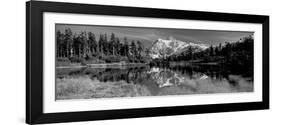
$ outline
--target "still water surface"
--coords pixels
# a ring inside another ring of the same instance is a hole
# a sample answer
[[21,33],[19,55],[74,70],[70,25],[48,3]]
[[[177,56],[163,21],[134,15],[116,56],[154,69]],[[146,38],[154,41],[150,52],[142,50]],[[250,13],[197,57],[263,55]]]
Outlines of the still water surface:
[[215,66],[195,66],[173,67],[155,67],[144,66],[140,67],[122,67],[100,68],[59,68],[56,69],[56,73],[57,77],[56,82],[56,100],[65,99],[76,99],[99,98],[124,97],[149,96],[176,95],[199,94],[222,93],[249,92],[253,92],[253,80],[252,76],[247,76],[237,73],[226,72]]

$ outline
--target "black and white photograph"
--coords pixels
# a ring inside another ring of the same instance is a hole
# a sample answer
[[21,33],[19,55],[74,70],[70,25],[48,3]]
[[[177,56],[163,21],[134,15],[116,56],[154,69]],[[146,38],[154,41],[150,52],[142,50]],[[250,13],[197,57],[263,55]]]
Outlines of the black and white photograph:
[[97,25],[62,24],[55,24],[56,53],[55,72],[56,77],[55,100],[90,99],[132,97],[167,96],[214,94],[224,93],[226,94],[252,92],[254,91],[254,32],[238,31],[194,29],[184,29],[140,27],[109,26]]
[[[250,13],[246,11],[224,10],[214,7],[214,9],[186,8],[189,4],[175,3],[175,5],[184,5],[182,9],[167,5],[171,8],[158,6],[137,6],[106,4],[96,4],[72,2],[28,1],[26,5],[25,62],[25,88],[25,119],[27,124],[38,124],[105,120],[152,117],[159,117],[161,122],[172,124],[176,121],[187,119],[178,117],[174,120],[161,119],[161,116],[188,115],[195,115],[188,118],[188,123],[199,123],[205,119],[214,119],[214,125],[218,120],[225,119],[225,124],[235,117],[242,120],[233,120],[243,124],[244,120],[252,122],[263,117],[266,112],[262,112],[261,117],[257,117],[256,112],[250,112],[240,113],[240,111],[261,110],[270,109],[270,68],[270,51],[270,16],[266,14]],[[13,58],[13,54],[8,53],[14,51],[18,45],[4,47],[8,49],[5,54],[10,57],[6,59]],[[221,112],[237,112],[236,116],[228,115],[221,115]],[[210,113],[215,116],[203,115],[199,120],[196,114],[203,114]],[[13,77],[15,69],[5,73]],[[147,123],[134,122],[142,124],[153,124],[149,118]],[[12,92],[6,92],[6,97],[13,98],[8,95]],[[11,41],[12,36],[7,39],[5,43]],[[238,10],[243,5],[239,1]],[[10,28],[12,35],[16,30]],[[5,60],[1,62],[13,63]],[[272,121],[266,118],[265,122]],[[202,124],[212,123],[207,121]],[[245,8],[249,9],[248,3]],[[226,116],[230,119],[222,118]]]

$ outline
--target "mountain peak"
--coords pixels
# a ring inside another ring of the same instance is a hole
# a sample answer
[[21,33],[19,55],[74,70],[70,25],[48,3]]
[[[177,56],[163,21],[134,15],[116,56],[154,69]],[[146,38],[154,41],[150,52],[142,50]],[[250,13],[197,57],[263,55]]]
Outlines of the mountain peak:
[[150,56],[153,58],[163,58],[167,57],[176,53],[178,53],[182,52],[186,48],[190,46],[195,48],[199,50],[198,51],[204,50],[208,47],[206,45],[202,44],[197,44],[190,42],[189,43],[182,41],[178,40],[171,36],[170,35],[167,39],[163,39],[159,38],[155,41],[151,48],[151,51]]

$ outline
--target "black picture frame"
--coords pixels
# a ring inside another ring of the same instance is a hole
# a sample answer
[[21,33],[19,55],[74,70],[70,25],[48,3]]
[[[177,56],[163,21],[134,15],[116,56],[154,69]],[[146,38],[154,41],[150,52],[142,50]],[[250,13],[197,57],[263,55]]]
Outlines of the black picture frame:
[[[224,112],[237,111],[252,110],[269,109],[269,16],[259,15],[235,14],[210,12],[188,11],[179,10],[157,9],[147,8],[127,7],[115,6],[95,5],[71,3],[53,2],[31,1],[26,2],[26,123],[31,124],[49,123],[68,122],[80,121],[99,120],[111,119],[132,118],[142,117],[163,116],[173,115],[196,114],[203,113]],[[216,104],[200,105],[180,106],[150,108],[128,109],[117,110],[95,111],[69,112],[65,113],[43,113],[43,49],[43,12],[53,12],[65,13],[86,14],[110,15],[121,16],[146,17],[153,18],[186,19],[210,21],[238,22],[247,23],[253,23],[262,24],[262,44],[263,48],[262,61],[262,74],[263,78],[262,85],[262,102],[246,102],[238,103]]]

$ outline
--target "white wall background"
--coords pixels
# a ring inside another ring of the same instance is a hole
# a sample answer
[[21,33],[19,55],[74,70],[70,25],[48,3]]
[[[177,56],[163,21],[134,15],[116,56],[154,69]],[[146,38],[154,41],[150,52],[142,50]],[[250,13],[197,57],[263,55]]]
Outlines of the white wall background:
[[[251,0],[189,0],[112,0],[68,0],[71,2],[77,2],[112,5],[133,6],[142,7],[163,8],[189,10],[224,12],[254,14],[259,14],[270,15],[270,58],[271,90],[271,109],[269,110],[251,111],[220,113],[193,115],[172,116],[164,117],[142,118],[114,120],[87,122],[65,123],[60,125],[88,125],[92,124],[99,125],[106,125],[113,124],[118,125],[135,124],[133,125],[156,124],[167,125],[174,124],[183,125],[187,124],[206,125],[218,125],[257,124],[280,124],[281,112],[281,84],[279,74],[279,70],[281,70],[281,54],[281,41],[279,37],[281,25],[281,5],[278,0]],[[1,83],[0,92],[0,97],[1,101],[0,106],[0,125],[17,125],[24,124],[25,116],[25,0],[2,0],[0,6],[0,23],[0,73]],[[55,0],[58,1],[68,1],[66,0]]]

